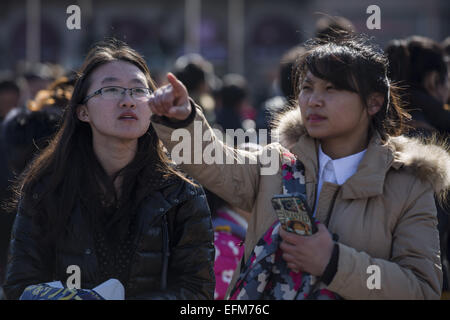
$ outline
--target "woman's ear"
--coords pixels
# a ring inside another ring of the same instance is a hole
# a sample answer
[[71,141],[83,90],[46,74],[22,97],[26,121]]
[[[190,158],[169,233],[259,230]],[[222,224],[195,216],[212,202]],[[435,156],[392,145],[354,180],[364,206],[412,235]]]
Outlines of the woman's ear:
[[88,111],[86,105],[78,105],[77,108],[76,113],[77,111],[77,116],[80,121],[89,123],[90,122],[89,119]]
[[370,116],[376,115],[375,114],[379,111],[380,111],[383,105],[384,101],[384,95],[381,93],[376,92],[370,94],[367,100],[368,112]]

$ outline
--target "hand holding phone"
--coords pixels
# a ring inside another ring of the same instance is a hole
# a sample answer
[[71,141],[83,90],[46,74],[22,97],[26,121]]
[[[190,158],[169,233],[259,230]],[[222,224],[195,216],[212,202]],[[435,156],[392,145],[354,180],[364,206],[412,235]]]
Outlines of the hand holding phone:
[[296,233],[300,235],[312,235],[317,231],[317,227],[311,211],[307,203],[305,196],[301,194],[286,194],[284,195],[276,195],[271,199],[272,205],[283,228],[287,231]]

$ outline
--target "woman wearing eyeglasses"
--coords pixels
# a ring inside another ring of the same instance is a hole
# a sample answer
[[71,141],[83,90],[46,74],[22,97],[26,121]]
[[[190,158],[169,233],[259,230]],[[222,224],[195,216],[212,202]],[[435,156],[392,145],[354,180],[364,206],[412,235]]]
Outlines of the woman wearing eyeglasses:
[[212,299],[214,290],[213,267],[214,258],[213,235],[209,211],[202,189],[175,169],[165,154],[150,122],[149,98],[155,86],[146,63],[139,54],[121,42],[110,41],[95,46],[88,55],[82,67],[71,99],[65,113],[62,127],[50,144],[34,161],[19,180],[17,191],[17,214],[12,237],[4,291],[8,299],[18,299],[27,286],[58,280],[65,284],[71,273],[67,273],[68,267],[75,264],[81,270],[81,289],[91,289],[111,278],[117,279],[125,286],[125,299]]

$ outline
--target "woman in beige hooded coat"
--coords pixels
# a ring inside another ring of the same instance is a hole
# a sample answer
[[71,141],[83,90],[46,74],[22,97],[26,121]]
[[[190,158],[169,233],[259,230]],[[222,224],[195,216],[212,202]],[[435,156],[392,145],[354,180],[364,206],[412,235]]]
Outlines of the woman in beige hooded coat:
[[[281,230],[283,258],[292,271],[303,271],[323,278],[327,289],[346,299],[438,299],[441,293],[442,276],[434,194],[444,195],[450,184],[450,158],[446,147],[401,136],[407,115],[399,105],[392,85],[386,75],[387,62],[385,56],[366,43],[353,39],[343,39],[338,42],[313,44],[302,58],[299,70],[298,106],[280,116],[276,128],[280,142],[268,145],[258,154],[230,148],[217,139],[200,110],[188,97],[185,87],[172,74],[167,75],[170,84],[157,90],[148,104],[153,112],[152,122],[157,134],[169,151],[179,150],[179,143],[173,135],[191,134],[192,140],[182,168],[204,185],[234,206],[252,212],[245,242],[244,263],[248,259],[256,244],[277,218],[271,204],[271,197],[282,192],[281,162],[284,152],[289,151],[304,164],[306,192],[309,205],[320,222],[318,232],[311,236],[301,236]],[[188,161],[212,145],[216,156],[221,152],[224,160],[228,156],[247,161],[232,165],[208,161]],[[324,159],[333,164],[328,170],[334,178],[324,175]],[[379,279],[375,287],[369,284],[374,269]],[[229,288],[233,287],[240,272],[238,267]],[[210,133],[211,140],[201,139],[205,132]],[[196,140],[200,131],[201,146]],[[336,234],[339,240],[333,239],[331,234]]]

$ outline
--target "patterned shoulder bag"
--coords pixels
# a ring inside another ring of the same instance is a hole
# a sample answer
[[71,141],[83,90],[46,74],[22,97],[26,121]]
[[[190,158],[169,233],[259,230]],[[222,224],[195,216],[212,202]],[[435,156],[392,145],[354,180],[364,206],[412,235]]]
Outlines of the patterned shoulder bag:
[[[235,286],[230,293],[229,300],[303,300],[307,299],[322,300],[332,300],[340,298],[336,294],[326,289],[324,284],[320,282],[317,278],[305,272],[295,272],[289,269],[286,263],[282,258],[282,252],[279,246],[281,242],[281,238],[279,235],[280,223],[277,219],[258,242],[245,264],[243,258],[241,261],[241,272]],[[283,194],[291,194],[300,193],[306,195],[305,174],[305,169],[303,163],[297,159],[293,154],[285,152],[282,158]]]

